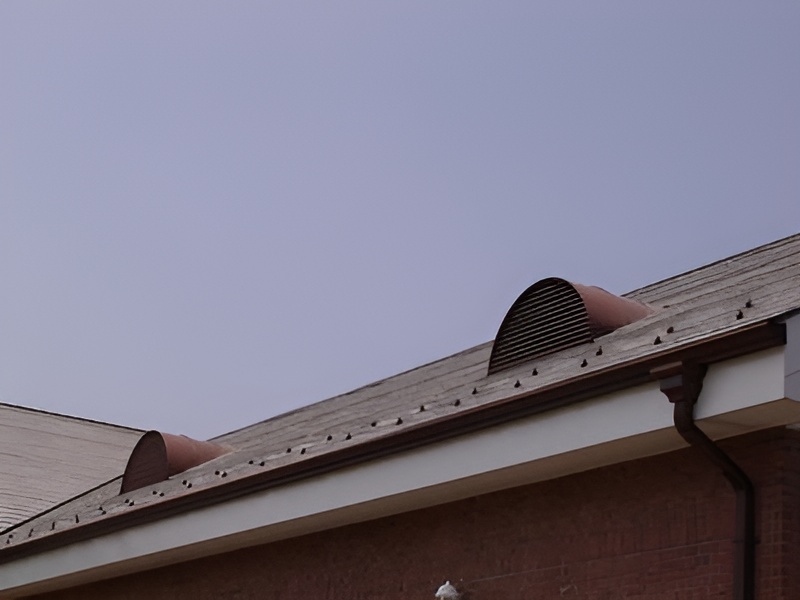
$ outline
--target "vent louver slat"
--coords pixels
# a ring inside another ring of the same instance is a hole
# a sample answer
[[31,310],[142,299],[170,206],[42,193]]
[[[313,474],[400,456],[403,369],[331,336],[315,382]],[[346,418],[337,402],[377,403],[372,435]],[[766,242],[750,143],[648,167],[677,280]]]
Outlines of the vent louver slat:
[[507,333],[506,339],[512,339],[517,336],[525,335],[534,330],[548,330],[555,325],[567,322],[589,322],[582,307],[573,307],[553,315],[538,315],[534,314],[530,315],[528,319],[518,319],[511,323]]
[[585,338],[586,325],[583,321],[570,325],[566,325],[555,331],[548,329],[537,329],[531,330],[526,336],[517,336],[513,339],[506,339],[505,342],[509,347],[509,351],[515,347],[523,349],[529,345],[535,345],[545,347],[549,346],[549,341],[569,339],[576,337]]
[[601,289],[576,285],[562,279],[550,278],[538,282],[526,290],[514,303],[504,319],[495,340],[488,368],[489,374],[520,364],[540,356],[592,341],[596,337],[651,314],[652,309],[635,301],[615,296]]

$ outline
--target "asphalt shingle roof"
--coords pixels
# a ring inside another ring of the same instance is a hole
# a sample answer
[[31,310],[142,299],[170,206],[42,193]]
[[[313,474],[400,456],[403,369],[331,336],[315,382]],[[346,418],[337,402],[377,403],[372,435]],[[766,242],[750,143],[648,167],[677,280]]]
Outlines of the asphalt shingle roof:
[[233,448],[232,452],[150,487],[119,496],[119,481],[109,484],[2,534],[0,548],[18,545],[65,530],[70,530],[196,495],[213,495],[215,489],[239,485],[245,494],[248,482],[273,475],[277,486],[285,474],[313,476],[329,456],[349,460],[360,452],[403,450],[406,437],[438,429],[445,421],[471,416],[470,427],[479,427],[482,415],[492,415],[496,407],[528,399],[555,395],[560,389],[579,389],[583,384],[643,363],[636,376],[647,374],[646,364],[706,342],[754,329],[800,307],[800,234],[636,290],[625,296],[654,306],[655,313],[587,344],[563,350],[487,377],[487,365],[492,345],[490,341],[457,354],[344,394],[255,424],[213,439]]

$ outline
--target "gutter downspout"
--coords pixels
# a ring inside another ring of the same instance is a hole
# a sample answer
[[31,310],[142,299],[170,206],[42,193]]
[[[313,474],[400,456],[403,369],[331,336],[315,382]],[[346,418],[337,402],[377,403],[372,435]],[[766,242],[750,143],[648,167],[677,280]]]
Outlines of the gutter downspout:
[[693,410],[701,391],[704,376],[707,370],[705,366],[686,362],[679,362],[666,365],[652,370],[651,374],[659,380],[661,390],[674,405],[673,414],[674,424],[678,432],[691,446],[700,450],[721,472],[730,483],[736,494],[736,519],[734,541],[733,600],[755,600],[755,500],[754,487],[751,481],[738,465],[723,451],[695,424]]

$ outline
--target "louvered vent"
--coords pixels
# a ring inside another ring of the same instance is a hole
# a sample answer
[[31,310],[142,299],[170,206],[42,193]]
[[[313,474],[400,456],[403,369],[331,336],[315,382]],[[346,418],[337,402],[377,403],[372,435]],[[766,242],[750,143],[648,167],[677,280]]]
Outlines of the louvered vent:
[[164,481],[174,475],[228,453],[233,449],[210,442],[195,440],[187,437],[153,431],[147,431],[140,439],[132,451],[122,478],[121,494]]
[[528,288],[514,303],[504,319],[495,340],[488,368],[489,375],[537,357],[591,341],[595,338],[642,318],[653,312],[650,307],[634,301],[616,296],[599,288],[579,285],[557,278],[549,278],[540,281]]

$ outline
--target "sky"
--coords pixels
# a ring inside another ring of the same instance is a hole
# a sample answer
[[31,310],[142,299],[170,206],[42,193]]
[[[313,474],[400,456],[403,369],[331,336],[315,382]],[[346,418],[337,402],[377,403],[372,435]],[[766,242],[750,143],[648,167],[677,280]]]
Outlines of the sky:
[[800,2],[485,1],[451,0],[276,2],[3,0],[0,4],[0,401],[130,426],[208,438],[347,391],[493,339],[507,309],[524,289],[543,277],[556,276],[622,293],[800,231]]

